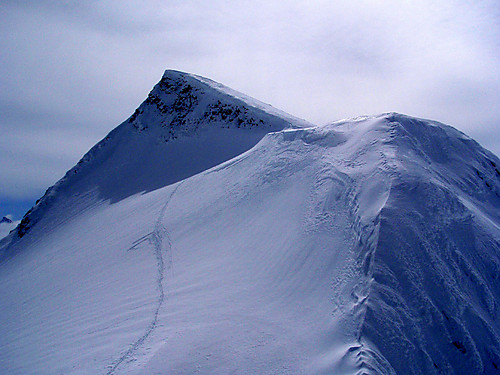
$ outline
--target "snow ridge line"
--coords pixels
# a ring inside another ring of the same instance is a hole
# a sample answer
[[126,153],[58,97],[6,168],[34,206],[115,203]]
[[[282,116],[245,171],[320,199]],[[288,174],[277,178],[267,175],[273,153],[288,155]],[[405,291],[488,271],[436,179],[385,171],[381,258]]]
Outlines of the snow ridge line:
[[[381,220],[382,212],[386,206],[392,191],[394,180],[398,177],[397,168],[397,160],[395,156],[396,148],[392,142],[396,137],[396,132],[395,125],[390,125],[388,132],[390,137],[383,144],[384,148],[380,150],[378,154],[380,162],[377,169],[387,176],[389,184],[387,200],[379,210],[375,217],[368,223],[363,223],[363,219],[359,215],[356,219],[356,227],[359,237],[358,244],[364,276],[364,281],[357,285],[359,289],[359,295],[353,294],[356,299],[355,307],[356,313],[359,317],[359,323],[356,329],[356,340],[359,346],[351,348],[352,351],[356,358],[356,363],[359,370],[355,373],[361,375],[382,372],[395,375],[395,371],[385,357],[375,349],[372,348],[364,342],[363,332],[366,322],[367,309],[371,291],[374,280],[373,276],[377,252],[379,245],[379,236],[381,225]],[[364,238],[362,233],[369,233]],[[356,203],[358,210],[360,204]]]
[[151,334],[157,326],[160,309],[164,301],[165,297],[163,282],[165,275],[165,264],[162,251],[163,245],[163,239],[166,238],[168,246],[166,250],[170,257],[168,262],[170,267],[172,263],[171,256],[172,246],[168,232],[166,228],[162,223],[166,211],[174,195],[182,184],[182,181],[174,188],[166,202],[163,206],[155,223],[154,230],[134,241],[132,246],[127,250],[133,250],[140,244],[147,241],[153,246],[153,250],[156,258],[158,271],[157,280],[157,286],[159,294],[152,321],[148,326],[143,335],[138,338],[129,348],[129,349],[116,360],[114,364],[110,365],[107,375],[113,375],[119,366],[133,355],[141,346],[144,342]]

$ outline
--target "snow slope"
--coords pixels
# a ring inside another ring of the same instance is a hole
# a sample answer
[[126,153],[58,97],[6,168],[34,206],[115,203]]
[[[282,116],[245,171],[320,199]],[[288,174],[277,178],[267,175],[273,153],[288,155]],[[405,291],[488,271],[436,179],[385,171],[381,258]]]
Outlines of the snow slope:
[[51,187],[23,219],[15,237],[22,237],[46,213],[51,214],[47,207],[52,205],[54,199],[61,201],[68,200],[65,214],[61,216],[60,211],[53,220],[62,221],[95,201],[109,200],[115,202],[140,192],[148,192],[181,180],[228,160],[251,148],[267,133],[291,127],[306,127],[312,124],[285,114],[270,106],[207,79],[182,72],[167,70],[160,81],[130,118],[112,131],[86,154],[55,186]]
[[[446,125],[393,113],[342,121],[317,128],[266,108],[202,78],[169,71],[165,76],[205,91],[197,96],[197,109],[188,111],[183,124],[177,124],[177,109],[167,116],[172,126],[157,126],[161,116],[147,99],[138,112],[101,142],[40,201],[25,220],[24,233],[13,233],[4,241],[0,266],[0,321],[9,323],[0,325],[0,372],[12,374],[323,374],[384,374],[495,373],[500,365],[500,335],[498,303],[500,295],[500,160],[465,135]],[[243,130],[234,118],[206,121],[206,104],[221,101],[253,113]],[[156,150],[151,145],[166,134],[173,134]],[[223,147],[233,148],[232,156],[221,151]]]

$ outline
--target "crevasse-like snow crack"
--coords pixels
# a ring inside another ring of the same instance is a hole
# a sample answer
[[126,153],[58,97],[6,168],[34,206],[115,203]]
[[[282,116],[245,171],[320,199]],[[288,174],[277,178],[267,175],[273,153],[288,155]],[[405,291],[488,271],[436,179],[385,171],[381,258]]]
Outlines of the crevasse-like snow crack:
[[[146,241],[149,242],[155,255],[157,264],[157,286],[159,294],[153,316],[150,323],[143,334],[133,343],[129,347],[115,362],[108,367],[107,375],[113,375],[121,364],[131,358],[136,351],[141,347],[144,342],[151,334],[157,326],[159,313],[161,307],[164,301],[165,297],[163,282],[165,275],[165,266],[164,253],[169,256],[168,264],[171,263],[171,247],[170,237],[167,229],[162,223],[167,209],[175,193],[182,184],[182,181],[174,188],[166,202],[163,206],[155,223],[154,230],[133,242],[132,246],[129,250],[136,248],[140,244]],[[166,238],[166,247],[164,245]]]

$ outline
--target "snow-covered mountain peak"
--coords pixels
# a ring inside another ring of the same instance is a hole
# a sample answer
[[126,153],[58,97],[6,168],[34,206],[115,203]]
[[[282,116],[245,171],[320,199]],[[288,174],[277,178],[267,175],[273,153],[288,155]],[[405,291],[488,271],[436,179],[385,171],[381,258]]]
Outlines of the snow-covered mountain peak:
[[8,215],[1,218],[3,219],[0,219],[0,224],[3,223],[9,223],[9,224],[13,222],[13,221],[10,215]]
[[80,196],[86,198],[67,208],[66,213],[70,215],[95,202],[108,200],[115,202],[137,193],[151,191],[184,179],[230,159],[250,149],[268,133],[290,128],[300,128],[312,125],[206,78],[172,70],[167,70],[158,84],[156,84],[146,99],[128,119],[113,130],[97,144],[60,180],[47,190],[45,194],[23,218],[15,234],[20,238],[42,218],[56,200],[63,202],[65,196]]
[[1,218],[0,221],[0,240],[9,234],[10,231],[14,229],[19,223],[19,221],[14,220],[12,216],[11,215],[7,215]]
[[406,150],[416,152],[429,163],[435,162],[441,164],[451,163],[454,159],[459,159],[465,156],[474,158],[483,157],[491,161],[491,166],[496,166],[494,159],[498,159],[495,155],[481,147],[478,143],[465,134],[450,126],[436,121],[414,117],[394,112],[390,112],[372,116],[363,116],[350,119],[339,120],[326,125],[324,128],[347,134],[363,134],[375,131],[378,135],[378,141],[395,146],[401,151]]
[[164,140],[174,139],[181,135],[189,135],[201,129],[217,127],[251,129],[258,128],[264,128],[270,131],[275,131],[290,127],[300,127],[311,126],[311,124],[280,111],[269,105],[254,99],[207,78],[187,73],[171,70],[166,70],[160,81],[152,90],[145,101],[128,120],[137,130],[142,131],[152,128],[165,128],[162,136]]
[[446,190],[451,190],[462,200],[463,204],[475,207],[496,220],[500,220],[500,161],[494,154],[483,148],[474,140],[452,127],[438,122],[392,112],[373,116],[365,116],[347,120],[341,120],[313,130],[317,133],[329,134],[330,139],[335,140],[331,145],[345,143],[336,153],[346,165],[353,165],[355,170],[366,174],[368,170],[359,168],[360,164],[375,167],[391,181],[391,190],[394,194],[399,189],[409,189],[426,181],[442,186],[447,186]]

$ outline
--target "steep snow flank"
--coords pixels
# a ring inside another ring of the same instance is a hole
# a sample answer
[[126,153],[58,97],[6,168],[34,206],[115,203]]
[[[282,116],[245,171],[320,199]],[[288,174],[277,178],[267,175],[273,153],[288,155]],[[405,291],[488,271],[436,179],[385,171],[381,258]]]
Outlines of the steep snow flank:
[[[367,180],[356,198],[360,238],[359,247],[359,263],[366,276],[366,285],[361,285],[362,317],[359,333],[360,358],[372,358],[367,363],[367,369],[372,368],[374,362],[384,367],[383,373],[427,374],[432,373],[450,373],[463,374],[496,372],[500,364],[500,332],[498,318],[500,247],[500,174],[498,170],[498,158],[458,131],[443,124],[391,113],[379,117],[372,130],[384,132],[377,140],[382,144],[370,150],[380,152],[378,159],[368,151],[349,156],[348,160],[360,170],[367,160],[379,160],[378,171],[363,174]],[[371,124],[369,118],[357,121],[334,124],[334,129],[348,131],[355,126],[357,131]],[[360,353],[366,348],[378,354],[374,356]],[[382,177],[390,181],[381,187]]]
[[15,234],[2,244],[5,249],[7,243],[22,236],[39,222],[53,204],[59,204],[58,217],[49,216],[48,221],[63,221],[94,203],[104,200],[115,202],[135,194],[154,190],[181,180],[235,157],[254,146],[266,133],[292,127],[311,126],[306,122],[281,113],[271,107],[204,78],[175,71],[166,71],[159,83],[155,86],[147,98],[129,119],[115,129],[92,149],[59,181],[52,187],[47,192],[25,216]]

